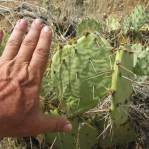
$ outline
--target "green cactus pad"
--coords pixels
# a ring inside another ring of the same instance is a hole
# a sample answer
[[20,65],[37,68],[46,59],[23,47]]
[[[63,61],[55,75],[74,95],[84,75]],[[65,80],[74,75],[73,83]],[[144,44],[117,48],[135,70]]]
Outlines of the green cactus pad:
[[78,40],[76,44],[71,45],[67,45],[60,49],[56,52],[52,59],[51,72],[51,78],[53,90],[56,94],[57,98],[60,102],[65,104],[65,113],[77,113],[85,111],[95,106],[100,99],[105,94],[110,83],[111,70],[110,65],[110,59],[109,57],[110,53],[109,44],[106,44],[107,42],[95,34],[89,34],[84,36]]
[[117,51],[116,60],[115,58],[114,70],[112,78],[112,86],[111,88],[113,93],[111,111],[111,117],[113,128],[112,132],[113,132],[114,137],[113,138],[114,142],[121,143],[122,145],[123,141],[124,139],[125,141],[124,142],[126,143],[133,141],[135,138],[135,134],[129,125],[129,112],[130,98],[133,92],[132,84],[131,80],[135,79],[134,78],[133,69],[133,53],[124,47],[121,47],[120,50]]
[[115,16],[109,15],[111,16],[108,16],[107,20],[106,18],[106,25],[108,32],[115,31],[119,30],[121,28],[121,24],[119,23],[119,19]]
[[[128,121],[128,107],[124,105],[130,104],[129,103],[129,99],[133,91],[131,83],[131,79],[133,79],[133,53],[128,51],[124,50],[123,46],[122,49],[118,50],[117,53],[115,62],[114,66],[114,70],[112,78],[112,87],[111,87],[113,94],[112,105],[111,109],[113,113],[112,115],[113,117],[114,123],[117,123],[115,124],[120,125],[126,122],[127,119]],[[126,112],[126,116],[125,118],[125,114]]]
[[126,33],[131,30],[132,31],[138,31],[145,23],[147,19],[147,13],[145,12],[145,8],[143,6],[139,5],[138,6],[137,5],[131,13],[130,16],[126,17],[125,18],[123,22],[123,29],[124,33]]
[[82,36],[87,33],[91,33],[100,32],[102,29],[102,27],[100,23],[93,19],[87,18],[85,19],[83,19],[78,25],[76,30],[77,32],[77,36],[80,36],[78,37]]
[[143,45],[139,44],[135,44],[131,46],[132,51],[134,51],[134,59],[135,57],[134,62],[134,71],[136,75],[141,76],[148,76],[149,74],[149,47],[145,48]]
[[[103,147],[109,147],[117,145],[115,144],[122,146],[126,144],[135,140],[136,136],[134,130],[130,127],[129,120],[129,113],[130,97],[133,92],[132,84],[131,83],[131,79],[133,79],[133,53],[129,51],[123,47],[121,47],[116,53],[115,63],[113,67],[112,84],[111,88],[112,92],[112,96],[111,97],[112,103],[110,113],[110,118],[108,122],[105,122],[104,125],[108,125],[110,120],[111,126],[110,125],[111,129],[106,133],[104,138],[101,136],[99,140],[99,144]],[[103,130],[105,128],[102,128],[102,132]]]

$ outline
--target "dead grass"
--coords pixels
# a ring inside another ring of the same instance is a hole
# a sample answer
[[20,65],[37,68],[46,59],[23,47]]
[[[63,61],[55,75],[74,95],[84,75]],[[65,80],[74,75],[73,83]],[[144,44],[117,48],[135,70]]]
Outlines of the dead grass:
[[88,16],[98,19],[102,18],[104,15],[108,15],[112,13],[115,14],[117,14],[121,16],[130,12],[136,5],[141,4],[145,5],[147,8],[149,4],[149,1],[147,0],[51,0],[46,3],[47,4],[49,5],[49,9],[55,9],[55,11],[59,11],[59,16],[60,18],[66,16],[64,17],[69,17],[73,19],[80,17],[78,18],[80,18]]
[[[46,8],[47,9],[47,13],[45,14],[45,18],[46,16],[51,17],[51,14],[54,19],[54,21],[59,22],[63,21],[65,17],[70,22],[78,20],[84,17],[91,17],[99,20],[111,14],[117,15],[117,17],[121,17],[125,14],[129,13],[136,5],[141,4],[145,5],[148,9],[149,7],[149,1],[147,0],[1,0],[0,3],[0,29],[4,30],[9,31],[13,28],[17,20],[21,17],[11,12],[9,13],[3,13],[1,12],[8,9],[12,9],[16,8],[23,3],[27,3],[32,5],[33,8],[37,6]],[[36,16],[39,17],[41,16]]]

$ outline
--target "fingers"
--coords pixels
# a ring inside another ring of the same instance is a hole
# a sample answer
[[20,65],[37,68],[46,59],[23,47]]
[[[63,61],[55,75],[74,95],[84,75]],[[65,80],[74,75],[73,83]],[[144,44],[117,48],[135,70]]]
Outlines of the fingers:
[[3,31],[0,31],[0,44],[1,44],[3,37]]
[[49,27],[47,26],[45,26],[42,30],[40,36],[37,46],[33,54],[33,56],[30,63],[31,68],[37,68],[37,69],[42,71],[40,72],[44,72],[44,71],[46,67],[46,65],[48,61],[49,51],[51,43],[52,33]]
[[32,23],[31,28],[29,32],[26,36],[24,40],[23,41],[17,56],[18,60],[21,61],[29,62],[36,47],[38,42],[41,30],[43,26],[43,24],[41,20],[39,19],[37,19]]
[[23,39],[25,34],[27,30],[27,26],[28,26],[26,21],[22,19],[23,20],[18,21],[8,41],[5,48],[3,53],[2,56],[5,59],[9,60],[14,58],[17,54]]

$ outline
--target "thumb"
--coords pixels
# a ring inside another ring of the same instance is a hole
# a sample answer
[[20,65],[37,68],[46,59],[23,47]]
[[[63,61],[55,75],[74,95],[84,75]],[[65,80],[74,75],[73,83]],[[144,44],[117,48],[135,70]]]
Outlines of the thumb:
[[33,118],[31,122],[30,120],[31,123],[28,125],[31,125],[27,127],[30,128],[31,128],[33,129],[29,132],[32,132],[32,135],[36,135],[41,133],[56,132],[63,132],[67,133],[67,132],[71,131],[72,127],[71,123],[65,118],[61,117],[58,117],[46,116],[40,113],[40,114],[37,115],[39,116],[34,117],[34,121]]
[[66,132],[66,133],[70,131],[72,128],[72,126],[68,120],[65,119],[67,118],[61,117],[49,117],[42,114],[39,116],[40,123],[41,129],[41,130],[45,132]]

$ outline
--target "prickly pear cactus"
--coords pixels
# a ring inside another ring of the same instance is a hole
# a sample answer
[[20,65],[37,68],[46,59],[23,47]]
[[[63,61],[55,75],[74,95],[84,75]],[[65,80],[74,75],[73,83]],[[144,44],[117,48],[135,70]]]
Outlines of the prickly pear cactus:
[[[78,36],[83,35],[80,39],[64,46],[60,46],[59,48],[52,58],[52,63],[50,69],[51,84],[50,85],[52,91],[55,96],[51,99],[58,101],[58,106],[56,110],[56,113],[62,112],[68,116],[73,125],[73,131],[69,134],[62,134],[54,135],[56,142],[57,148],[65,149],[69,148],[76,149],[91,149],[96,142],[97,131],[99,133],[98,140],[100,146],[104,148],[110,148],[119,144],[124,149],[124,145],[136,140],[136,134],[130,125],[129,118],[129,108],[131,104],[130,98],[133,92],[132,81],[137,78],[133,76],[142,75],[149,75],[148,64],[149,50],[146,43],[140,37],[141,33],[140,28],[145,23],[146,17],[145,9],[141,6],[137,6],[131,14],[124,20],[123,29],[118,29],[115,25],[115,20],[109,18],[108,24],[112,25],[104,35],[109,35],[113,32],[119,38],[114,38],[114,42],[110,44],[106,39],[101,36],[102,33],[98,33],[98,26],[96,29],[96,25],[90,25],[91,22],[86,21],[85,23],[80,24],[80,30],[78,30]],[[90,111],[92,107],[97,106],[98,113],[88,115],[84,119],[84,115]],[[86,123],[86,119],[92,119],[92,124]],[[139,38],[131,38],[131,36],[135,36],[139,34]],[[108,98],[108,102],[105,100],[104,95]],[[100,105],[101,103],[101,109],[98,109]],[[115,46],[113,43],[118,43]],[[130,34],[132,33],[139,33],[137,34]],[[109,40],[111,39],[107,36],[106,36]],[[106,105],[102,106],[104,102]],[[121,32],[117,32],[117,28],[118,30]],[[110,48],[112,44],[113,48]],[[90,142],[91,139],[94,142]],[[111,56],[111,51],[112,53],[112,59]],[[96,127],[91,127],[96,125]]]
[[134,10],[131,12],[130,16],[125,17],[124,21],[123,22],[123,29],[124,33],[127,33],[129,31],[138,31],[145,23],[147,19],[147,13],[145,11],[145,7],[144,7],[140,5],[136,6]]
[[149,66],[148,68],[149,60],[149,47],[144,47],[143,45],[139,44],[135,44],[131,46],[131,47],[134,52],[135,59],[133,60],[135,60],[134,63],[134,70],[135,74],[139,75],[140,76],[148,76],[149,74]]
[[133,53],[129,51],[123,47],[121,47],[121,49],[116,52],[115,65],[114,63],[113,70],[112,81],[111,92],[112,90],[111,99],[112,103],[110,113],[110,120],[109,120],[111,123],[111,132],[107,134],[107,135],[104,139],[102,138],[99,140],[102,147],[109,147],[113,146],[117,144],[121,145],[125,143],[126,144],[130,142],[135,140],[135,134],[134,130],[132,130],[129,124],[129,106],[127,105],[130,105],[130,97],[133,92],[132,84],[131,83],[131,79],[133,79]]
[[108,31],[108,32],[115,31],[119,30],[121,28],[121,24],[119,22],[118,16],[111,15],[107,17],[109,18],[106,19],[106,27]]
[[[112,77],[112,87],[111,87],[113,94],[112,105],[111,109],[113,113],[114,112],[113,117],[114,115],[114,122],[117,124],[122,124],[127,121],[125,120],[128,119],[128,114],[125,118],[125,112],[128,113],[128,107],[123,107],[123,105],[129,104],[129,98],[131,95],[133,91],[131,84],[131,79],[133,79],[133,53],[130,51],[128,51],[122,47],[123,49],[118,50],[116,56],[114,67],[114,71]],[[125,110],[123,112],[119,112],[123,110],[121,109]],[[121,115],[119,114],[124,113]],[[117,112],[115,112],[116,109]]]
[[[125,125],[127,126],[129,124],[125,124],[129,121],[129,109],[128,105],[130,105],[130,97],[133,92],[132,83],[133,78],[134,80],[133,66],[133,62],[134,56],[133,52],[130,51],[132,50],[124,47],[120,47],[122,48],[118,51],[117,52],[116,58],[114,66],[114,71],[112,77],[112,86],[111,88],[113,92],[113,96],[111,109],[113,124],[117,127],[121,127],[125,129]],[[134,134],[131,135],[132,131],[128,129],[126,132],[129,134],[126,136],[125,136],[128,141],[133,140],[130,138],[128,139],[128,136],[130,136],[133,136]],[[123,130],[122,132],[124,132]]]
[[99,36],[95,34],[87,34],[78,40],[77,43],[71,45],[67,45],[62,48],[62,47],[56,52],[52,59],[51,70],[51,78],[53,90],[56,94],[58,99],[64,108],[65,113],[78,113],[83,112],[95,106],[97,103],[106,92],[109,86],[110,80],[111,72],[110,63],[110,59],[109,57],[110,53],[109,44],[107,45],[105,41]]
[[82,36],[87,33],[91,33],[100,32],[102,30],[102,26],[99,22],[95,20],[90,18],[85,18],[87,19],[83,19],[78,25],[76,31],[77,29],[77,36],[80,36],[78,37]]

